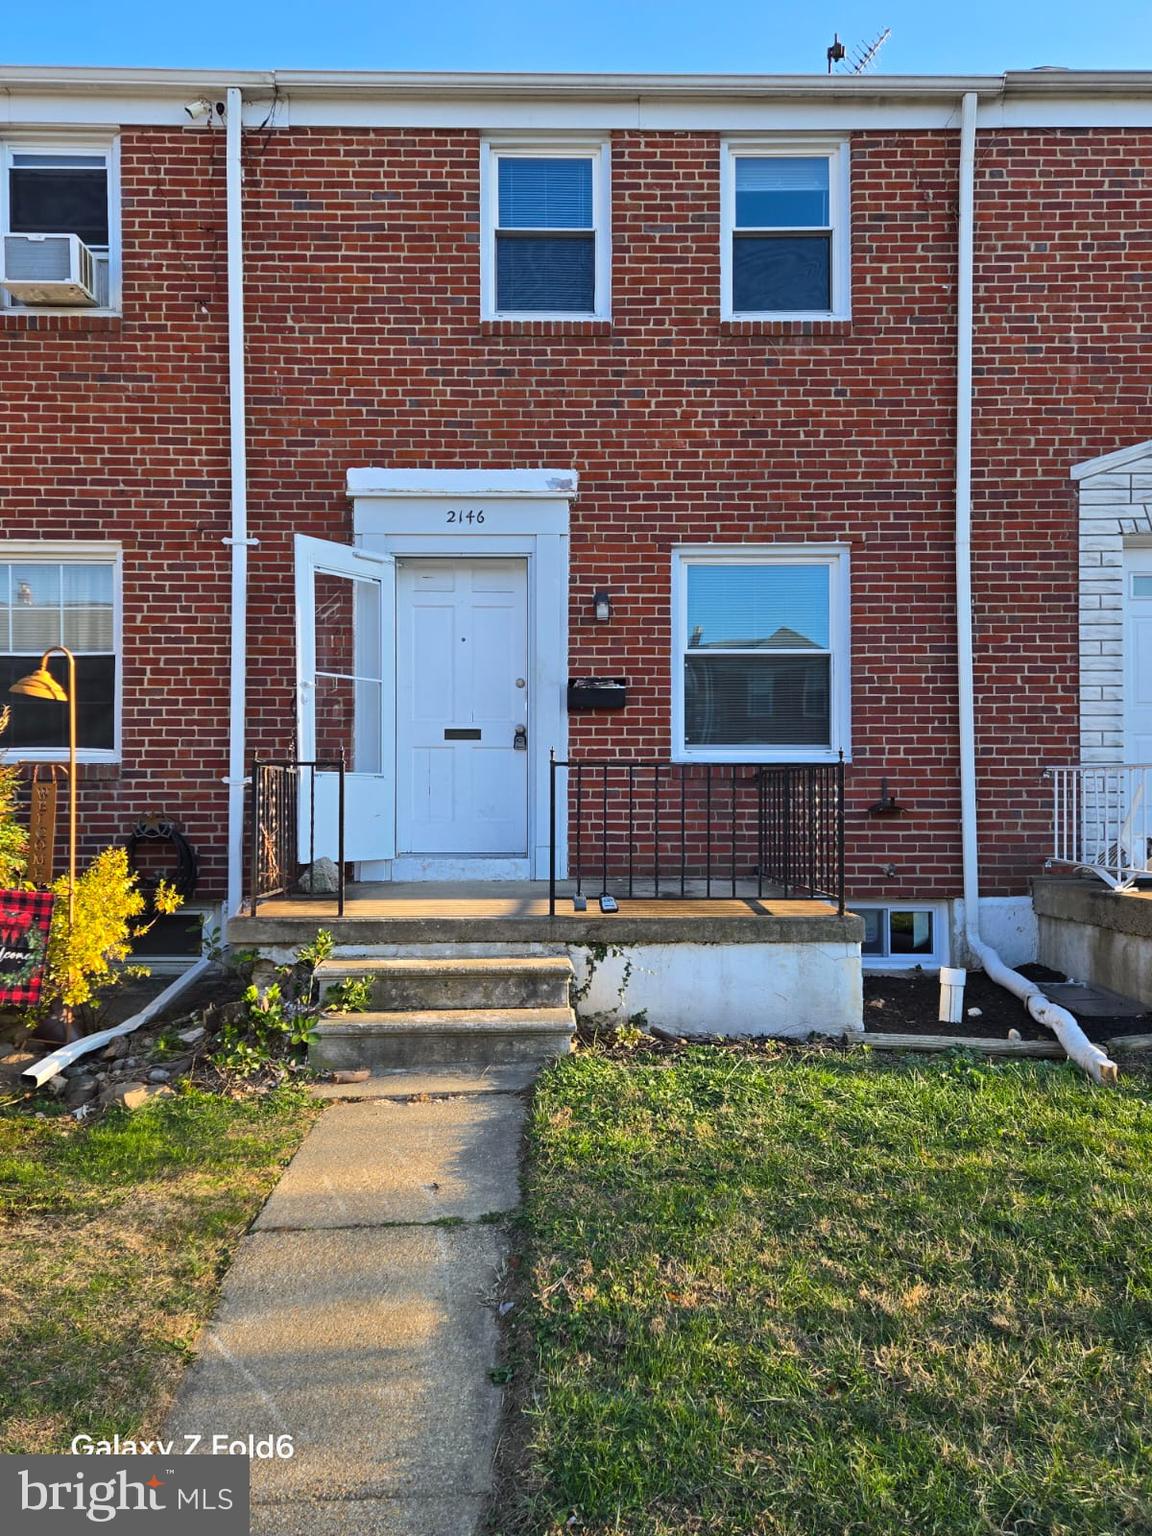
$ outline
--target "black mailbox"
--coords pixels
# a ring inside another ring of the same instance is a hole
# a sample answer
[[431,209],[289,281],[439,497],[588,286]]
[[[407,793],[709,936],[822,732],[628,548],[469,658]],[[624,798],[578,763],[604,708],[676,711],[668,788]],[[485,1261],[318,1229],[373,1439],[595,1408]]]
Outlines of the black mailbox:
[[628,697],[627,679],[618,677],[585,677],[570,679],[568,687],[568,710],[573,713],[597,710],[618,710],[626,705]]

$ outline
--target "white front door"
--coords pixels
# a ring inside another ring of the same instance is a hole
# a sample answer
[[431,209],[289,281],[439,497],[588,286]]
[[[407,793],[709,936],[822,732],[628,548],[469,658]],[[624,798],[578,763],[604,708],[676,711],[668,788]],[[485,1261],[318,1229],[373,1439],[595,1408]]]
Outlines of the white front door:
[[526,857],[528,850],[528,653],[527,560],[507,558],[413,558],[398,562],[396,647],[397,854]]
[[321,856],[337,859],[339,848],[338,774],[331,767],[341,756],[345,764],[344,858],[355,862],[391,859],[394,853],[394,778],[392,740],[395,561],[390,557],[297,534],[295,539],[298,691],[298,757],[306,763],[324,762],[327,768],[301,768],[299,788],[299,849],[302,862]]
[[1125,554],[1125,572],[1126,742],[1125,761],[1135,764],[1152,765],[1152,548],[1129,548]]

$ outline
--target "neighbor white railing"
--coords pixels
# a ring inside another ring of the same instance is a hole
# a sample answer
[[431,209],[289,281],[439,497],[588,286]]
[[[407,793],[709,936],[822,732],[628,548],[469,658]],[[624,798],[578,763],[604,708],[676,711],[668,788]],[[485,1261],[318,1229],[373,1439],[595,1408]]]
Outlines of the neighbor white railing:
[[1127,889],[1140,877],[1152,876],[1152,765],[1060,766],[1045,770],[1053,785],[1053,852],[1048,864],[1068,865],[1095,874],[1115,889]]

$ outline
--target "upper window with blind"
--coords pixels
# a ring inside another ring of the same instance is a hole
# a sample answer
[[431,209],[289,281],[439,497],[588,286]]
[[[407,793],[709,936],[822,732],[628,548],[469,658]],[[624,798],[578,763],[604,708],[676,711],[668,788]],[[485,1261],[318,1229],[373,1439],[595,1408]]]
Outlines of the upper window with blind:
[[846,318],[849,313],[849,259],[847,146],[843,144],[816,146],[782,144],[769,147],[730,141],[723,151],[722,306],[724,318]]
[[[66,646],[76,657],[77,733],[79,756],[88,760],[111,760],[117,755],[118,637],[118,570],[116,557],[90,558],[5,557],[0,551],[0,704],[10,707],[10,722],[0,746],[13,757],[50,759],[64,754],[68,744],[68,705],[9,694],[10,684],[36,668],[43,653],[56,646]],[[56,655],[48,660],[49,671],[67,688],[66,658]]]
[[115,308],[117,301],[118,250],[114,147],[62,142],[35,144],[14,141],[3,147],[3,177],[0,183],[0,299],[6,307],[18,310],[52,308]]
[[610,312],[609,279],[610,270],[607,183],[607,145],[500,146],[485,145],[482,305],[484,318],[528,318],[545,319],[607,318]]
[[726,552],[678,553],[674,570],[674,754],[679,760],[730,761],[829,761],[848,748],[849,704],[847,553],[841,549],[811,553],[740,549]]

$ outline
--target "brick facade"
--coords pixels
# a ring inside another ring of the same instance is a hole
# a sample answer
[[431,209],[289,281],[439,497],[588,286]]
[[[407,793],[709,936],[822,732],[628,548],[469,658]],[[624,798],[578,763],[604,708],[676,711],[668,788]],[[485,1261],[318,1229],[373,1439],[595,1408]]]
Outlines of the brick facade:
[[[849,893],[856,898],[955,897],[960,885],[953,554],[957,134],[953,130],[870,130],[852,132],[853,319],[845,322],[726,324],[719,320],[719,133],[623,130],[612,133],[613,315],[611,322],[504,323],[479,320],[479,131],[296,128],[245,134],[245,234],[251,560],[249,749],[288,749],[295,724],[293,533],[351,541],[348,467],[572,467],[581,477],[572,513],[571,671],[628,675],[632,699],[623,714],[571,718],[571,753],[669,753],[670,552],[680,543],[848,543],[852,557],[853,758],[849,773]],[[125,545],[124,764],[84,788],[84,819],[91,842],[121,839],[145,810],[175,815],[205,860],[201,895],[222,894],[227,730],[228,496],[223,134],[138,127],[123,131],[124,318],[0,318],[6,425],[0,480],[5,538],[117,538]],[[1047,853],[1046,764],[1075,759],[1078,745],[1077,508],[1071,465],[1149,436],[1146,289],[1152,209],[1152,131],[1024,129],[979,133],[976,197],[975,608],[982,853],[988,894],[1020,893]],[[883,774],[905,811],[897,820],[868,817]],[[602,586],[613,592],[613,622],[591,620],[591,594]]]
[[229,553],[221,541],[229,529],[229,493],[224,183],[221,139],[176,132],[125,131],[122,137],[124,284],[123,317],[0,314],[0,370],[3,382],[4,445],[0,458],[0,521],[3,539],[120,541],[124,550],[123,752],[121,765],[82,766],[80,810],[84,854],[125,839],[141,816],[153,812],[175,817],[202,857],[201,894],[219,897],[224,880],[226,804],[221,784],[227,772]]

